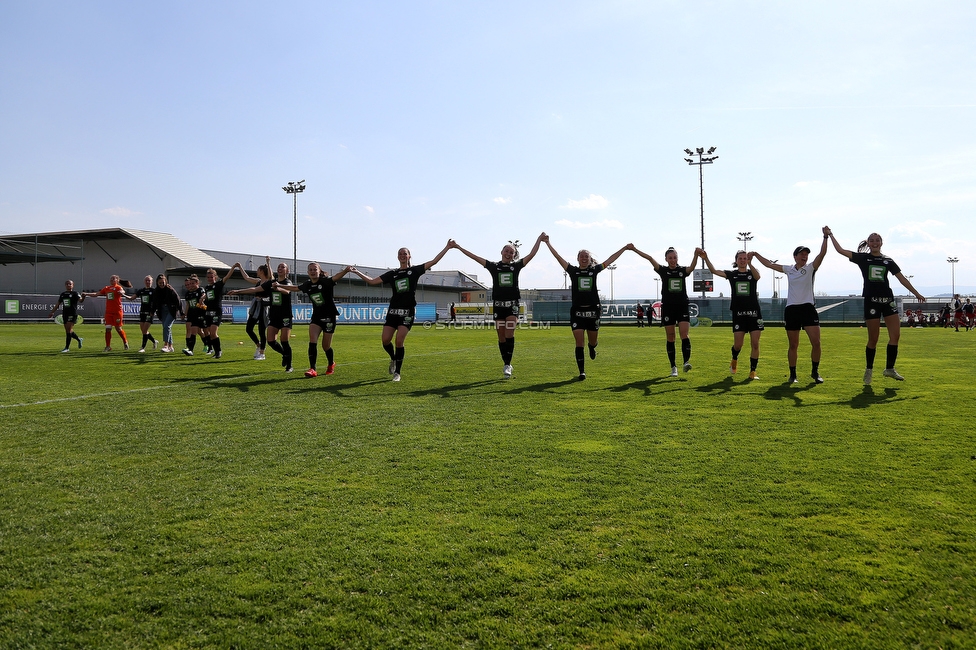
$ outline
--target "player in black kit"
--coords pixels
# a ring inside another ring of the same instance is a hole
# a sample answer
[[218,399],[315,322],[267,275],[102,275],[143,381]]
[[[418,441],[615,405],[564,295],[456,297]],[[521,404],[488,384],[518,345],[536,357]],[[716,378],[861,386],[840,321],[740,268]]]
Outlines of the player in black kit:
[[591,359],[595,359],[602,311],[596,280],[598,274],[615,261],[627,250],[636,250],[631,242],[611,255],[604,263],[598,265],[588,250],[579,250],[577,258],[578,266],[571,265],[557,253],[551,244],[547,235],[543,234],[542,239],[554,257],[570,278],[572,299],[570,320],[575,342],[575,357],[579,372],[578,380],[586,380],[583,348],[585,331]]
[[200,286],[199,279],[196,274],[191,274],[185,283],[184,298],[186,302],[186,345],[182,351],[186,356],[193,356],[197,333],[201,334],[204,328],[206,311],[205,292]]
[[332,346],[332,340],[335,330],[339,313],[334,300],[334,288],[338,280],[351,270],[348,266],[331,277],[324,273],[318,263],[313,262],[308,265],[309,279],[300,285],[274,285],[280,291],[300,291],[308,295],[313,305],[313,309],[309,327],[308,357],[310,366],[304,377],[313,378],[317,376],[317,351],[318,337],[322,335],[322,346],[328,360],[326,375],[331,375],[335,372],[334,352]]
[[148,275],[144,279],[144,287],[137,290],[131,299],[139,302],[140,306],[139,320],[142,337],[142,341],[139,352],[144,354],[148,341],[152,342],[154,351],[157,347],[157,341],[149,331],[150,327],[153,323],[154,305],[153,297],[155,290],[152,276]]
[[[257,347],[253,356],[254,360],[265,360],[265,353],[267,341],[266,336],[266,329],[268,325],[268,296],[258,292],[253,297],[248,313],[248,317],[245,328],[246,332]],[[241,266],[240,271],[243,279],[253,285],[260,285],[272,277],[270,269],[267,265],[260,265],[257,270],[257,278],[251,278]],[[228,293],[235,294],[235,290]],[[255,335],[255,329],[259,331]]]
[[836,251],[860,267],[863,279],[864,317],[868,332],[868,342],[865,350],[866,366],[863,380],[865,385],[870,385],[873,378],[873,365],[880,333],[881,318],[884,319],[889,339],[886,351],[886,367],[882,375],[899,381],[905,379],[895,370],[900,334],[900,318],[888,278],[889,273],[894,275],[904,287],[914,294],[919,302],[926,302],[924,298],[911,284],[894,261],[881,253],[883,241],[879,234],[873,233],[860,243],[857,252],[846,250],[835,239],[830,228],[825,226],[823,230],[825,237],[829,237]]
[[695,254],[691,264],[686,267],[678,265],[678,256],[676,250],[672,247],[665,252],[666,266],[658,264],[651,256],[639,250],[634,249],[638,254],[648,260],[662,279],[662,299],[661,320],[666,332],[667,343],[666,348],[671,370],[671,377],[678,377],[676,358],[675,335],[676,326],[681,340],[684,372],[692,370],[690,362],[691,354],[691,344],[689,336],[690,320],[690,305],[685,286],[685,278],[691,275],[702,252],[699,248],[695,248]]
[[205,294],[206,310],[204,317],[204,343],[216,359],[220,359],[222,355],[221,345],[218,330],[222,320],[222,300],[225,284],[231,277],[235,269],[242,267],[236,262],[222,279],[218,279],[217,272],[212,268],[207,270],[206,275],[208,284],[204,289]]
[[[289,269],[288,265],[282,261],[277,268],[277,277],[266,280],[252,288],[229,291],[227,295],[247,295],[268,296],[270,304],[268,316],[267,339],[267,345],[277,352],[282,355],[282,365],[288,373],[293,372],[292,361],[292,351],[290,343],[293,316],[291,296],[291,291],[285,288],[292,284],[288,277]],[[266,265],[269,270],[271,265],[270,257],[266,257]],[[280,332],[280,342],[277,340]]]
[[[421,276],[438,262],[452,246],[450,242],[431,260],[421,265],[410,266],[411,255],[408,248],[398,249],[399,268],[387,272],[374,279],[353,267],[349,269],[372,287],[387,283],[392,289],[392,295],[382,332],[381,339],[384,349],[390,356],[389,372],[393,375],[393,381],[399,382],[404,355],[404,341],[413,324],[416,304],[416,289]],[[392,345],[395,334],[396,346]]]
[[521,297],[518,280],[519,273],[532,259],[537,253],[546,233],[542,233],[537,239],[530,253],[519,261],[516,246],[508,244],[501,249],[501,262],[491,262],[470,252],[451,240],[449,244],[488,270],[492,278],[492,295],[493,317],[498,337],[498,344],[503,362],[503,374],[507,379],[512,376],[513,369],[511,363],[514,351],[515,339],[515,329],[517,325]]
[[65,281],[65,291],[60,294],[56,303],[49,314],[49,318],[53,317],[58,308],[62,308],[62,318],[65,335],[65,345],[61,352],[66,353],[70,351],[70,344],[72,340],[76,340],[79,349],[82,347],[83,339],[73,332],[73,328],[78,319],[77,310],[77,305],[84,301],[85,297],[78,292],[74,291],[74,284],[72,280]]
[[731,287],[731,297],[732,325],[734,339],[731,351],[730,373],[734,374],[737,370],[737,360],[744,342],[745,334],[749,332],[751,343],[750,367],[749,380],[759,379],[756,373],[760,352],[760,337],[764,327],[758,297],[758,280],[762,277],[752,262],[753,256],[745,251],[737,251],[735,258],[735,268],[729,271],[716,270],[703,249],[701,255],[710,271],[715,275],[729,280]]

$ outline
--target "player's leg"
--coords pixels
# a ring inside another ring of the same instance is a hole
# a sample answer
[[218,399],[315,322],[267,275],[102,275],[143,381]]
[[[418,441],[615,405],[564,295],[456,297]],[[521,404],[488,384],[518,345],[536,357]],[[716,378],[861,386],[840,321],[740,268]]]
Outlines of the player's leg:
[[397,327],[396,334],[395,359],[395,375],[400,375],[405,354],[405,340],[409,332],[409,328],[405,325],[401,325]]
[[309,340],[308,347],[309,371],[306,372],[306,376],[315,376],[316,372],[318,349],[318,341],[322,328],[317,323],[309,323]]
[[794,330],[787,330],[788,342],[788,362],[790,375],[789,380],[791,383],[797,381],[796,368],[798,360],[798,351],[800,336],[800,329]]
[[585,331],[582,329],[573,329],[572,332],[574,337],[575,347],[575,358],[577,363],[580,380],[585,379],[584,341]]
[[671,376],[677,376],[676,351],[675,343],[676,337],[676,329],[674,325],[665,325],[666,337],[666,349],[667,355],[671,369]]
[[735,331],[733,337],[733,345],[731,349],[731,360],[729,369],[731,374],[737,373],[737,363],[738,357],[744,342],[745,332],[743,331]]
[[679,335],[681,340],[683,363],[683,368],[686,373],[692,369],[690,361],[692,351],[691,342],[689,337],[690,323],[687,321],[682,321],[678,323]]
[[818,325],[804,327],[811,344],[811,364],[812,362],[811,376],[816,383],[823,383],[823,379],[819,374],[819,366],[821,358],[821,327]]

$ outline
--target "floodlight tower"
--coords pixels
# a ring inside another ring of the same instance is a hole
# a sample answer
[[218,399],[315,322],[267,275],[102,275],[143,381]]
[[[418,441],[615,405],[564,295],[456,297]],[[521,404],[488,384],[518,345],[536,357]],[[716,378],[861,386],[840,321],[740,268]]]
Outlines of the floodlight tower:
[[612,305],[614,301],[614,272],[617,268],[616,263],[606,267],[606,269],[610,271],[610,299]]
[[739,232],[737,238],[741,242],[743,243],[743,250],[748,251],[748,242],[754,238],[751,232]]
[[293,195],[293,280],[297,285],[297,195],[305,190],[305,179],[296,182],[292,181],[281,188],[287,193]]
[[[689,148],[683,151],[689,156],[697,156],[698,160],[696,161],[692,158],[683,159],[690,165],[697,165],[699,168],[700,192],[700,212],[701,234],[701,248],[705,249],[704,224],[703,191],[703,176],[702,165],[711,164],[719,157],[712,155],[717,148],[713,146],[706,151],[700,147],[693,152]],[[705,269],[705,261],[701,260],[702,269]],[[703,289],[701,298],[705,299],[705,293]]]
[[950,264],[951,272],[951,287],[952,285],[951,293],[951,297],[955,299],[954,278],[954,272],[955,264],[959,262],[959,258],[955,257],[948,257],[946,261]]

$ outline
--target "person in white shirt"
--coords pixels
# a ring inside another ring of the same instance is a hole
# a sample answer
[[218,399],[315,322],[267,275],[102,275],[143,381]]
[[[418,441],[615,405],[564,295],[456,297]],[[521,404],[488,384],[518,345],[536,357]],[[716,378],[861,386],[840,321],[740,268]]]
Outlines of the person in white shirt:
[[783,265],[772,262],[755,251],[754,256],[766,267],[786,275],[788,280],[788,295],[784,318],[789,343],[788,358],[790,374],[789,383],[793,384],[798,383],[796,372],[800,334],[801,329],[806,332],[811,344],[812,378],[817,385],[824,381],[819,372],[821,352],[819,316],[815,304],[814,285],[815,275],[826,255],[828,236],[825,226],[821,249],[812,264],[808,264],[810,248],[800,245],[793,251],[794,265]]

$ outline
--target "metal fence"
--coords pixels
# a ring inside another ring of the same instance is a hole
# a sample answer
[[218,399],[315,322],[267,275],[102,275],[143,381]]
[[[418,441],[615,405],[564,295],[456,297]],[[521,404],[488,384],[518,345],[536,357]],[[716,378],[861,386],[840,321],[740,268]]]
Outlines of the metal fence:
[[[863,324],[863,298],[859,296],[817,296],[816,303],[822,324]],[[692,298],[689,302],[693,325],[704,319],[713,324],[731,324],[731,298]],[[532,321],[567,323],[570,319],[570,301],[535,301],[532,306]],[[617,322],[636,322],[637,301],[618,301],[603,302],[601,319],[605,325]],[[768,323],[783,323],[786,298],[760,299],[760,307],[764,321]],[[906,309],[916,309],[921,306],[912,299],[895,297],[900,314]],[[660,302],[641,302],[646,312],[650,304],[655,322],[659,322]],[[932,311],[934,305],[930,303],[928,311]]]

